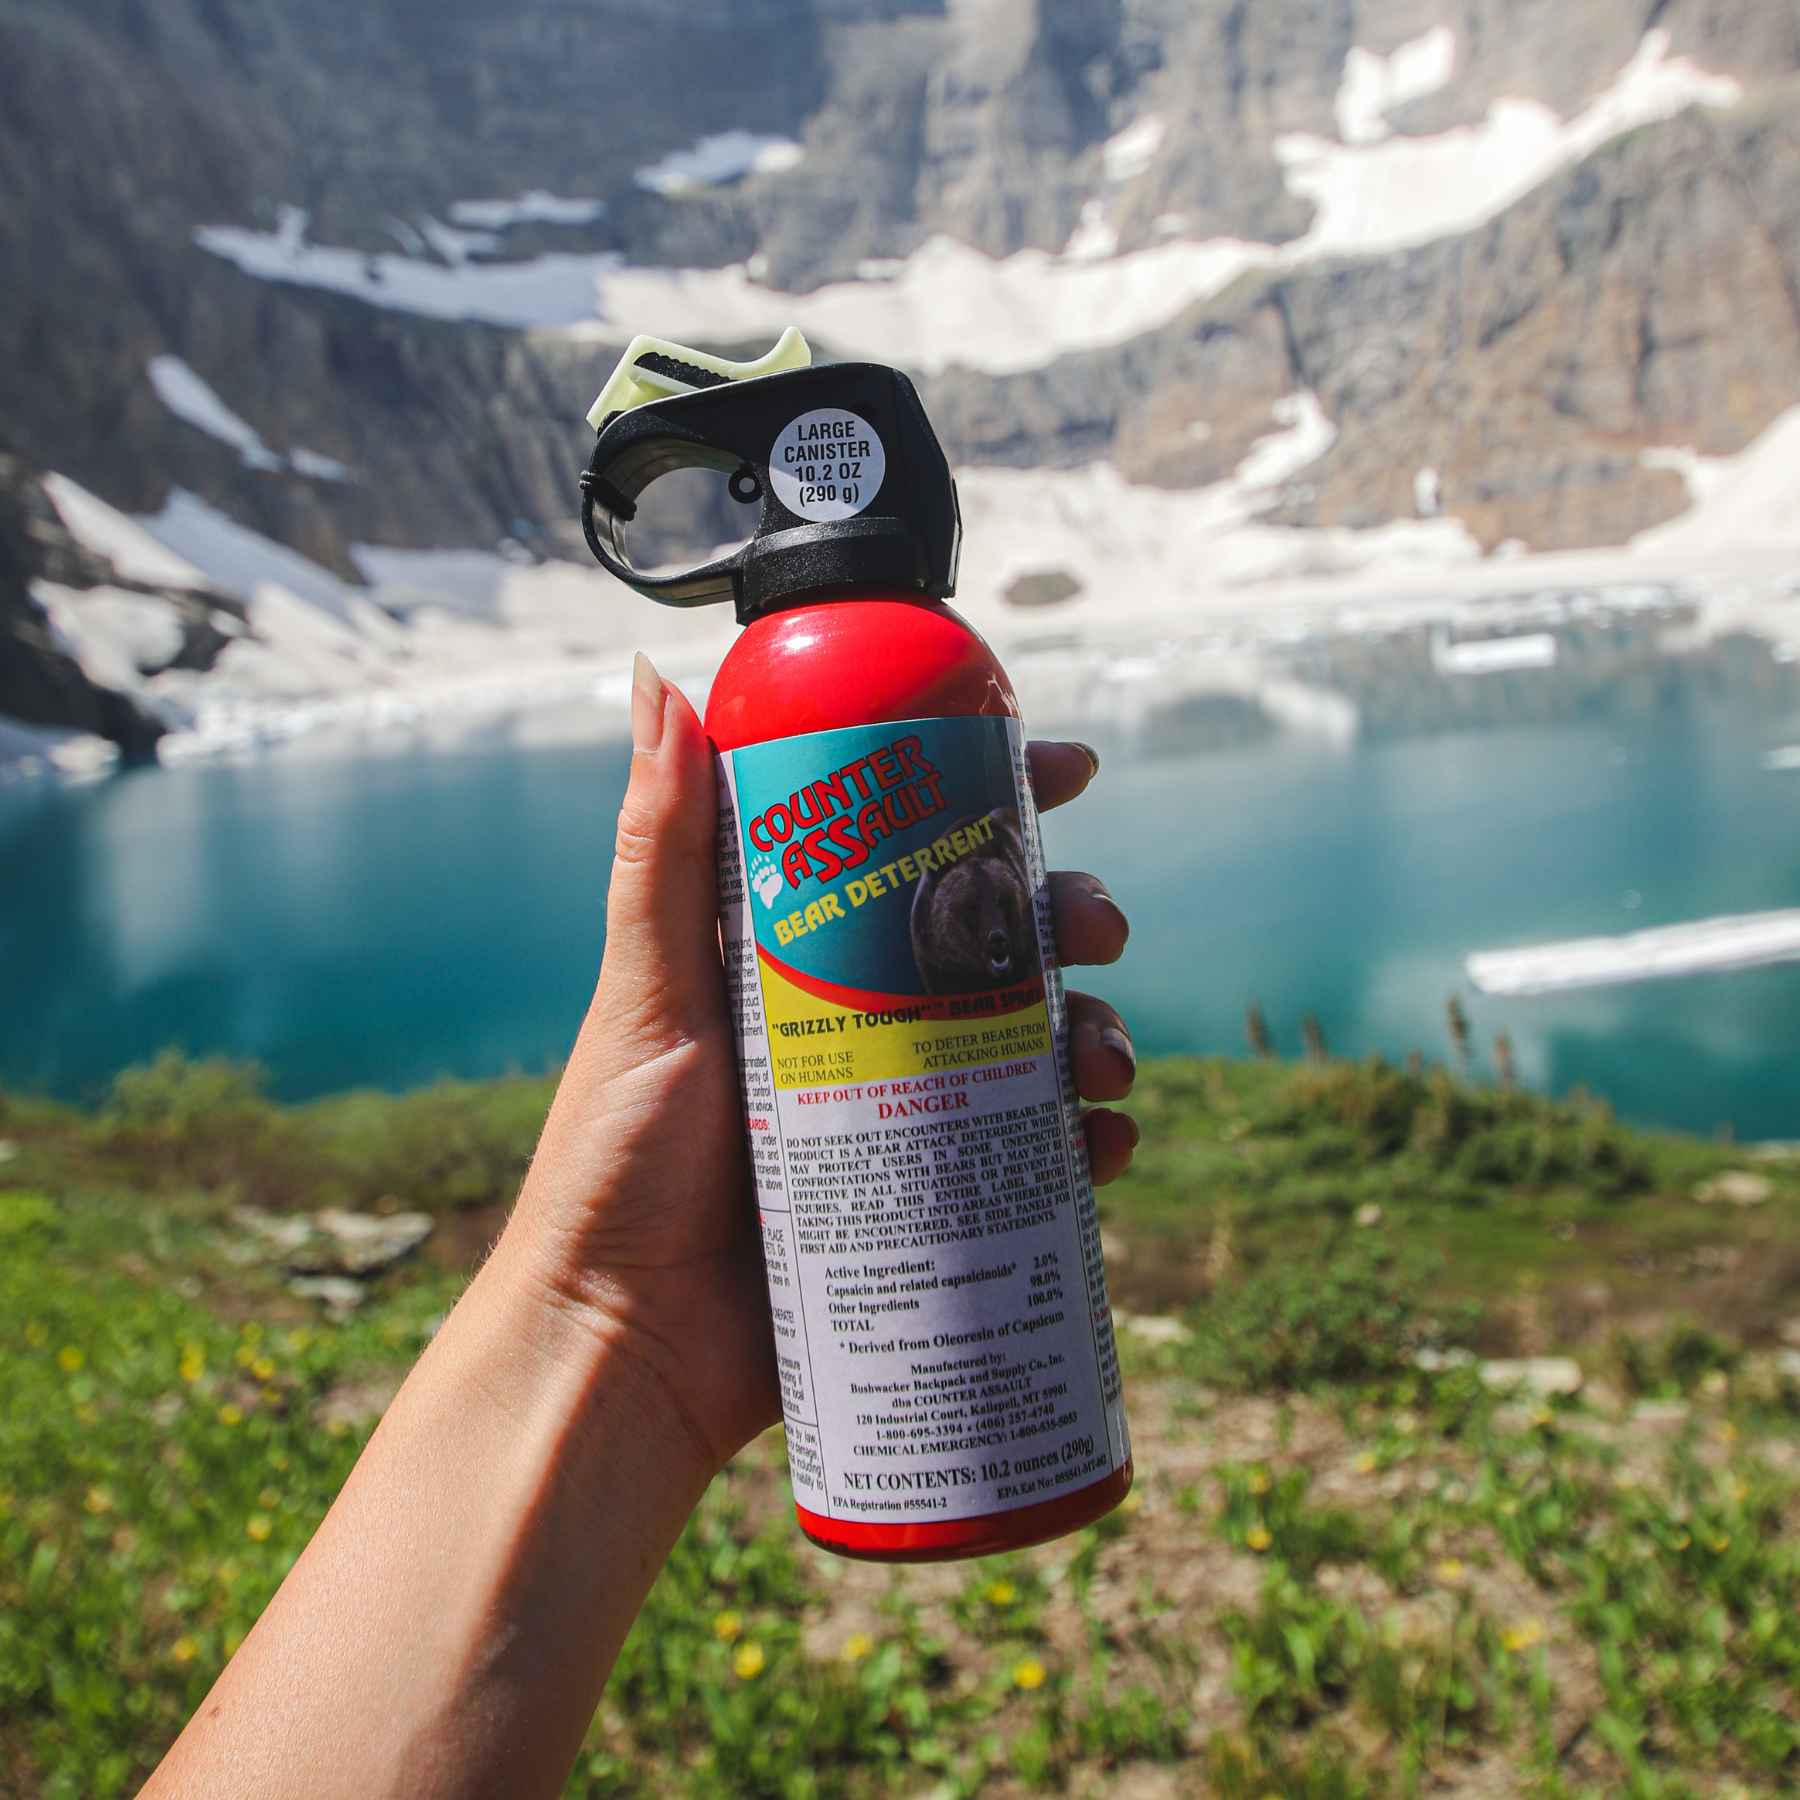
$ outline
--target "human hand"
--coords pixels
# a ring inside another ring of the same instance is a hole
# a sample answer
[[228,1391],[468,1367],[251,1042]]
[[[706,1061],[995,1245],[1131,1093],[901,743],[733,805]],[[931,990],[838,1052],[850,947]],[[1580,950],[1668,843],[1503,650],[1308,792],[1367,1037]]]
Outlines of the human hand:
[[[715,775],[712,754],[691,704],[639,658],[632,699],[634,759],[619,822],[600,981],[559,1088],[508,1235],[525,1234],[529,1266],[544,1291],[646,1370],[684,1428],[704,1478],[780,1415],[773,1346],[717,928]],[[1050,877],[1058,956],[1065,963],[1110,963],[1122,953],[1129,929],[1121,910],[1094,876],[1059,871]],[[1128,1032],[1116,1011],[1093,995],[1069,993],[1074,1080],[1084,1101],[1119,1101],[1130,1091],[1135,1065]],[[1098,765],[1079,744],[1039,741],[1029,751],[1039,810],[1066,803],[1085,790]],[[1083,1118],[1095,1184],[1116,1180],[1130,1162],[1138,1131],[1128,1116],[1098,1105]]]

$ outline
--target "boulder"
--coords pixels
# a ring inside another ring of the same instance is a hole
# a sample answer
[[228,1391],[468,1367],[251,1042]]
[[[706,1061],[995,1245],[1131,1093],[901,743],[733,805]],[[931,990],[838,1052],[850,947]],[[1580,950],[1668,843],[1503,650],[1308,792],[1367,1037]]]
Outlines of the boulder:
[[317,1275],[296,1277],[288,1282],[288,1291],[298,1297],[320,1300],[334,1318],[342,1319],[362,1304],[366,1296],[366,1290],[362,1284],[346,1276]]
[[1762,1205],[1773,1194],[1773,1184],[1768,1176],[1745,1170],[1726,1171],[1697,1185],[1693,1191],[1693,1198],[1700,1204],[1727,1204],[1743,1207]]
[[331,1266],[346,1274],[362,1276],[378,1273],[416,1250],[430,1235],[435,1225],[431,1215],[420,1211],[406,1211],[385,1215],[362,1214],[339,1209],[328,1209],[313,1216],[317,1230],[330,1246]]
[[411,1253],[430,1236],[435,1224],[430,1214],[420,1211],[404,1211],[386,1215],[368,1214],[334,1208],[312,1213],[278,1214],[242,1205],[232,1210],[231,1217],[272,1260],[279,1260],[290,1273],[303,1276],[366,1278],[378,1274]]
[[1114,1309],[1114,1324],[1120,1331],[1127,1332],[1147,1343],[1158,1345],[1178,1345],[1191,1341],[1193,1334],[1190,1328],[1178,1319],[1168,1316],[1138,1315],[1119,1309]]
[[1572,1358],[1551,1356],[1511,1359],[1490,1359],[1479,1365],[1482,1383],[1493,1390],[1543,1398],[1572,1395],[1580,1391],[1584,1378],[1581,1368]]

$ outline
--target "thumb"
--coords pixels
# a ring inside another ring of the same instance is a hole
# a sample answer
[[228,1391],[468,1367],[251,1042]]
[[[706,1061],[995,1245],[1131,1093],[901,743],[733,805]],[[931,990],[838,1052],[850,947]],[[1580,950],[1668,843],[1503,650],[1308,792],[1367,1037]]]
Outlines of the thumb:
[[605,1059],[623,1067],[710,1033],[723,1023],[725,1003],[717,924],[715,850],[717,795],[713,756],[691,703],[640,654],[635,661],[631,702],[633,752],[629,783],[620,811],[606,916],[606,936],[600,983],[582,1037],[601,1031]]

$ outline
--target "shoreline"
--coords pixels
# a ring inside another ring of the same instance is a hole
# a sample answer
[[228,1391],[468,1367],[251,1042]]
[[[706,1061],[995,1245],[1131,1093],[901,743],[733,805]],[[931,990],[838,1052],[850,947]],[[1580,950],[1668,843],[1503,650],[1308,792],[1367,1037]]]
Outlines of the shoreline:
[[[1302,647],[1370,640],[1426,626],[1498,643],[1534,624],[1623,618],[1656,606],[1692,605],[1693,627],[1663,635],[1671,656],[1738,632],[1767,641],[1782,662],[1800,658],[1800,571],[1787,548],[1773,545],[1720,555],[1696,552],[1649,557],[1614,549],[1486,559],[1453,567],[1402,567],[1243,586],[1197,588],[1180,603],[1083,592],[1052,607],[1022,608],[991,596],[951,602],[1011,665],[1027,714],[1048,728],[1097,724],[1100,695],[1117,687],[1119,705],[1221,694],[1258,697],[1284,724],[1344,740],[1355,734],[1354,710],[1282,678],[1281,661]],[[270,691],[261,668],[148,681],[149,696],[189,716],[159,742],[156,764],[169,768],[307,750],[334,755],[448,747],[501,732],[520,748],[624,738],[631,658],[640,647],[699,704],[736,631],[729,614],[671,616],[573,563],[485,570],[497,618],[419,604],[402,632],[378,607],[421,595],[436,553],[383,552],[385,581],[360,603],[387,626],[388,642],[361,637],[349,622],[325,621],[338,664],[295,692]],[[117,748],[94,736],[0,719],[0,779],[100,780],[119,763]],[[628,638],[618,623],[641,627],[642,638]]]

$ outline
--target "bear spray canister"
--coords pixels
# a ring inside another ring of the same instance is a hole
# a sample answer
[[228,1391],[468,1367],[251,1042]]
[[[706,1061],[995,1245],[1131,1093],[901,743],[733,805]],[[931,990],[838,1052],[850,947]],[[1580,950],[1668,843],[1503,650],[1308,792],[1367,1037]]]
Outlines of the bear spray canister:
[[[804,340],[792,330],[759,362],[734,363],[649,337],[635,339],[589,417],[600,435],[582,482],[584,531],[600,563],[648,598],[683,606],[730,599],[744,628],[714,681],[704,723],[718,757],[722,934],[799,1524],[822,1547],[863,1558],[922,1561],[1013,1549],[1090,1523],[1124,1498],[1132,1470],[1091,1182],[1072,1077],[1039,830],[1017,704],[1007,676],[982,638],[943,602],[954,590],[961,526],[948,465],[909,380],[879,364],[812,366]],[[725,473],[733,498],[759,507],[754,535],[732,554],[676,575],[646,575],[630,566],[623,535],[645,487],[666,472],[693,466]]]

